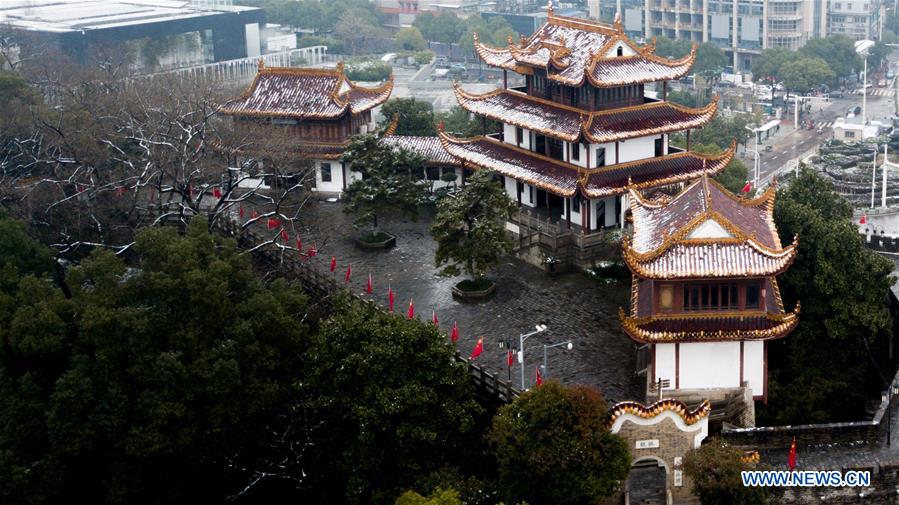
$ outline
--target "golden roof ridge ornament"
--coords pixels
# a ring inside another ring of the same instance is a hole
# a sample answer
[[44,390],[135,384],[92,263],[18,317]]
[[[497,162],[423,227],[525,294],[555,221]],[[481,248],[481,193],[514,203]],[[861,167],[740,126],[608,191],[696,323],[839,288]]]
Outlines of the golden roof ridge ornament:
[[261,70],[265,68],[265,63],[264,58],[260,57],[257,63],[258,69]]
[[624,32],[620,11],[616,13],[614,23],[614,30],[620,34],[623,34]]
[[553,11],[553,4],[552,0],[548,0],[547,9],[547,16],[548,18],[553,16],[554,12]]

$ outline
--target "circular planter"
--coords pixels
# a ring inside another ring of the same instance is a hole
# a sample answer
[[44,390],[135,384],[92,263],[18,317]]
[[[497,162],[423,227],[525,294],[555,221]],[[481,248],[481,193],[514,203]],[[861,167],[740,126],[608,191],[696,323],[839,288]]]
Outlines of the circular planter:
[[464,280],[452,287],[452,291],[453,297],[463,301],[478,301],[488,299],[494,295],[496,290],[496,286],[494,282],[490,281],[490,285],[485,288],[479,289],[464,289],[459,287],[467,283],[472,284],[471,280]]
[[384,232],[379,232],[378,236],[374,238],[370,235],[363,237],[357,237],[353,240],[358,248],[365,250],[384,250],[394,246],[396,242],[396,237]]

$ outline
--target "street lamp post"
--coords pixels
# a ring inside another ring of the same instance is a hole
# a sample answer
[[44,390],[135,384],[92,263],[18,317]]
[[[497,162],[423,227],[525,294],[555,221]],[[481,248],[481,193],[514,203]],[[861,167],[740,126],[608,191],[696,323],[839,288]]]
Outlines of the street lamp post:
[[524,355],[525,351],[524,344],[527,339],[532,336],[542,332],[547,329],[546,325],[540,324],[535,325],[535,331],[525,334],[520,334],[519,337],[518,362],[521,367],[521,389],[525,390],[525,375],[524,368],[525,370]]
[[867,58],[870,50],[875,44],[875,42],[871,40],[861,40],[855,42],[855,51],[864,58],[863,83],[862,125],[866,125],[866,108],[867,86]]
[[543,364],[542,366],[544,377],[548,377],[548,368],[547,353],[548,349],[549,349],[565,345],[568,350],[570,350],[573,348],[573,344],[571,340],[553,344],[543,344]]
[[758,150],[758,130],[757,128],[746,125],[745,128],[753,132],[754,142],[754,151],[753,149],[754,157],[754,175],[753,188],[758,188],[758,182],[760,166],[760,156]]

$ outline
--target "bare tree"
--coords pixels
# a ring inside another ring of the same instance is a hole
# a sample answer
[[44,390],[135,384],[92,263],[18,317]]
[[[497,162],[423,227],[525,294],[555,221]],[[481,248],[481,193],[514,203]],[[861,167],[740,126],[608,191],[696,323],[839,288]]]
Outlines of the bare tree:
[[206,218],[210,227],[235,226],[239,232],[260,223],[267,238],[263,244],[293,250],[289,237],[295,235],[301,208],[309,199],[310,164],[297,160],[290,150],[291,140],[286,132],[278,130],[259,132],[236,127],[218,114],[218,108],[237,92],[225,83],[177,74],[131,76],[128,52],[121,48],[96,51],[87,65],[75,65],[63,58],[22,61],[16,72],[32,87],[34,100],[18,100],[10,118],[0,122],[0,197],[12,213],[28,222],[64,256],[77,257],[85,248],[106,247],[121,253],[129,249],[136,228],[163,222],[185,224],[197,215]]

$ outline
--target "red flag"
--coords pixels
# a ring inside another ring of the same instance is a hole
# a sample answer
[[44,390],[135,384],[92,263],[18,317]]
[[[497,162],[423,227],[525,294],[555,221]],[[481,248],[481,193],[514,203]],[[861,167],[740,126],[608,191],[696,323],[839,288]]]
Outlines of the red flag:
[[432,322],[435,326],[439,326],[439,323],[435,308],[434,310],[433,308],[432,311]]
[[252,212],[251,210],[251,216],[249,216],[253,219],[255,219],[259,217],[259,215],[257,211],[253,210]]
[[742,193],[749,193],[751,190],[751,184],[748,180],[742,189]]
[[389,311],[394,313],[394,309],[395,295],[390,286],[388,289]]
[[414,302],[411,298],[410,301],[407,315],[408,319],[413,319],[414,317]]
[[125,192],[125,187],[123,186],[118,186],[116,189],[116,195],[119,197],[123,196]]
[[454,321],[450,338],[451,338],[451,340],[454,344],[458,341],[459,337],[459,331],[458,326],[456,321]]
[[507,366],[510,367],[512,366],[514,362],[513,352],[510,348],[507,353]]
[[76,189],[77,193],[81,193],[85,191],[85,189],[86,189],[84,185],[78,184],[76,187]]
[[239,217],[242,218],[244,217],[245,212],[243,206],[241,206],[243,205],[239,206]]
[[368,294],[372,294],[373,290],[373,286],[371,273],[369,271],[368,278],[366,287],[366,291]]
[[348,265],[345,275],[345,283],[348,283],[350,280],[352,269],[351,270],[351,265],[352,264]]
[[188,190],[189,196],[193,196],[194,192],[192,185],[193,184],[189,184],[188,186]]
[[269,218],[267,221],[267,226],[269,230],[276,228],[280,225],[277,219],[273,218]]
[[335,256],[332,256],[330,264],[330,272],[335,272],[337,263],[336,258]]
[[313,257],[317,255],[317,246],[315,242],[313,242],[313,244],[309,249],[307,253],[308,257]]
[[859,224],[863,225],[867,224],[867,217],[866,213],[863,213],[860,219]]
[[286,242],[289,240],[289,236],[285,229],[283,229],[280,231],[280,235],[283,241]]
[[470,359],[474,360],[475,359],[481,355],[483,351],[483,338],[479,338],[478,341],[471,354]]
[[217,187],[216,187],[214,188],[213,189],[213,195],[216,199],[220,199],[222,198],[222,194],[221,190]]
[[538,365],[535,369],[536,375],[536,386],[541,386],[543,382],[542,377],[540,373],[540,369]]
[[788,459],[788,465],[790,470],[792,471],[796,468],[797,446],[795,436],[792,442]]

